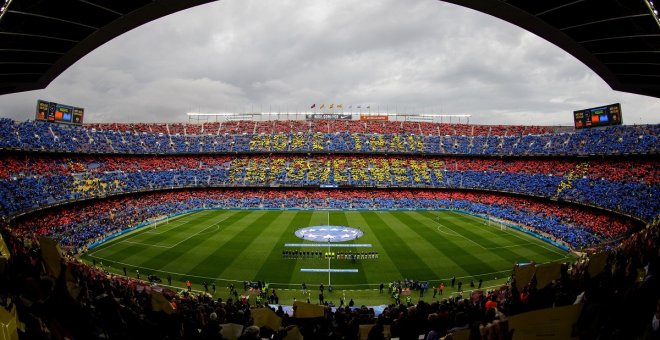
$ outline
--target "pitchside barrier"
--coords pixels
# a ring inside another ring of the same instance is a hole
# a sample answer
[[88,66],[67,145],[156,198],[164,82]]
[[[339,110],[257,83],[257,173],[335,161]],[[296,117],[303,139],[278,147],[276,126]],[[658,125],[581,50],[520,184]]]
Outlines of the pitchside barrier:
[[[143,222],[137,225],[105,237],[88,245],[88,251],[104,243],[136,230],[144,226],[170,219],[182,215],[207,210],[263,210],[314,211],[444,211],[459,212],[476,217],[489,220],[489,216],[462,210],[455,209],[437,208],[401,209],[380,209],[372,208],[368,209],[358,208],[332,209],[304,208],[270,208],[248,207],[208,207],[206,208],[194,209]],[[498,222],[506,226],[534,237],[552,245],[564,251],[568,252],[572,251],[568,247],[547,237],[526,229],[518,225],[498,220]]]

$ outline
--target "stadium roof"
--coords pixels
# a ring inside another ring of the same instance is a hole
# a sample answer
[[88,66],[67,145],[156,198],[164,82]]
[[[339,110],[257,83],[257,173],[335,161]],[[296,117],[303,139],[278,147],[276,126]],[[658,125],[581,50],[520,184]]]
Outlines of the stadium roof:
[[[660,25],[651,0],[549,0],[541,1],[519,0],[444,0],[498,17],[538,35],[568,52],[589,67],[615,90],[651,96],[660,98]],[[123,33],[157,18],[185,9],[217,0],[14,0],[0,0],[5,2],[0,20],[0,94],[11,93],[44,88],[61,73],[78,60],[99,46]]]
[[526,0],[445,0],[445,1],[474,9],[495,16],[536,34],[563,49],[581,61],[595,72],[614,90],[646,95],[660,98],[660,26],[657,15],[658,4],[653,9],[653,2],[645,0],[546,0],[542,1]]
[[0,15],[0,94],[4,94],[45,88],[52,81],[70,66],[97,47],[130,30],[151,21],[173,13],[216,0],[0,0],[4,9]]

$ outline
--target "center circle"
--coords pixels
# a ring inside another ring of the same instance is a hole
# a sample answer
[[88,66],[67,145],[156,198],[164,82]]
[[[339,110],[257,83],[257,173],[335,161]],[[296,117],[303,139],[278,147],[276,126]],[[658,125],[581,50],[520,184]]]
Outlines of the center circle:
[[345,226],[325,225],[321,225],[319,226],[311,226],[298,229],[294,234],[298,237],[305,240],[317,242],[342,242],[354,240],[362,236],[363,232],[358,228],[354,228]]

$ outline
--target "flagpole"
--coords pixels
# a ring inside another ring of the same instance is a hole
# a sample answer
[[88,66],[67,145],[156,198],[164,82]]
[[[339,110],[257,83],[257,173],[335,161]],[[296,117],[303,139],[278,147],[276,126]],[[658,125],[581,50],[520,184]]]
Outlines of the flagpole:
[[[330,244],[330,240],[328,237],[328,254],[329,252],[328,261],[328,286],[332,285],[331,284],[331,274],[330,276],[331,265],[330,260],[331,262],[330,249],[331,249]],[[327,215],[327,225],[329,228],[330,224],[330,210],[328,210]]]

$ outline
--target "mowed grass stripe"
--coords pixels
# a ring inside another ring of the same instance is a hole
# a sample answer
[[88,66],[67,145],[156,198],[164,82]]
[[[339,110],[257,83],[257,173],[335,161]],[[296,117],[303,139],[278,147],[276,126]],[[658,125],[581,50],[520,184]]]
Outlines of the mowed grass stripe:
[[[478,251],[485,256],[487,256],[491,259],[499,258],[503,266],[511,266],[512,263],[521,262],[525,262],[529,259],[513,249],[517,248],[499,248],[501,245],[490,240],[489,235],[480,228],[477,227],[475,221],[465,218],[461,216],[457,219],[449,219],[442,215],[440,223],[444,226],[456,233],[479,244],[486,249],[479,249]],[[510,243],[507,245],[512,245],[516,243]],[[487,248],[498,248],[491,250]]]
[[[510,242],[513,247],[503,246],[494,246],[492,250],[498,252],[506,249],[510,249],[522,257],[515,262],[528,262],[533,260],[538,263],[542,263],[555,261],[572,257],[569,253],[565,252],[546,242],[535,237],[510,228],[502,232],[498,229],[495,231],[506,235],[506,239]],[[479,217],[452,211],[447,213],[453,215],[455,219],[461,218],[475,221],[480,229],[491,228],[483,224],[484,220]]]
[[[326,225],[330,216],[330,225],[343,225],[362,228],[364,236],[349,243],[371,243],[373,248],[333,248],[333,251],[379,251],[379,259],[358,261],[354,264],[347,260],[332,260],[331,268],[357,268],[359,273],[331,273],[331,281],[336,289],[375,288],[381,282],[409,278],[438,281],[454,275],[458,278],[489,278],[504,276],[509,273],[486,274],[510,269],[512,262],[508,256],[515,254],[525,262],[531,260],[542,262],[567,258],[571,256],[534,237],[509,229],[505,231],[485,225],[482,219],[456,212],[401,211],[373,212],[343,211],[315,211],[213,210],[192,213],[174,223],[159,225],[155,234],[149,226],[98,247],[85,256],[96,255],[103,259],[105,267],[112,260],[126,263],[127,270],[134,276],[137,265],[143,279],[152,272],[164,279],[170,271],[177,285],[189,278],[197,290],[203,281],[225,281],[262,280],[284,284],[288,288],[299,288],[302,281],[306,282],[309,288],[316,288],[319,282],[328,282],[328,273],[301,273],[300,268],[327,268],[328,262],[324,259],[284,260],[281,256],[284,243],[313,243],[299,239],[292,233],[295,229],[312,225]],[[446,234],[439,231],[435,216],[441,216]],[[114,263],[110,269],[120,273],[123,265]],[[327,247],[298,249],[309,251],[327,251]],[[213,224],[226,218],[215,231]],[[158,247],[147,245],[155,240]],[[136,241],[144,244],[133,244],[124,241]],[[162,246],[173,246],[180,242],[177,246],[170,249]]]
[[[158,251],[154,256],[143,261],[139,261],[138,265],[145,268],[156,268],[162,272],[177,273],[173,275],[173,279],[180,281],[185,281],[189,273],[186,269],[205,259],[206,255],[211,249],[215,249],[215,245],[222,236],[222,234],[227,227],[243,218],[248,214],[247,212],[227,211],[215,211],[215,215],[204,215],[204,224],[212,226],[217,224],[218,229],[212,227],[203,233],[191,238],[191,243],[184,242],[170,249],[166,249],[149,247]],[[206,277],[209,273],[194,273]],[[195,234],[196,232],[190,231],[189,237]]]
[[[445,276],[449,273],[459,269],[458,265],[446,255],[440,251],[438,244],[433,242],[435,235],[424,225],[423,221],[415,219],[409,211],[399,211],[395,212],[387,212],[384,216],[390,216],[390,227],[396,230],[403,243],[413,246],[421,261],[432,270],[424,274],[423,277],[416,276],[414,279],[419,279],[430,280]],[[448,262],[443,262],[444,258]]]
[[[180,269],[189,266],[188,261],[195,261],[195,251],[191,251],[191,244],[197,242],[203,238],[208,238],[208,233],[203,229],[211,229],[213,225],[217,223],[224,218],[225,211],[212,211],[212,214],[202,214],[204,218],[197,218],[193,220],[201,225],[189,226],[189,239],[172,248],[164,248],[149,246],[142,246],[142,250],[135,253],[128,257],[116,256],[109,257],[110,260],[116,261],[124,266],[131,265],[136,268],[141,268],[141,273],[150,274],[157,274],[161,277],[168,273],[172,273],[175,280],[185,277],[186,272]],[[220,230],[210,230],[216,232]]]
[[[331,264],[332,268],[352,269],[358,269],[358,273],[331,273],[331,281],[334,285],[351,284],[359,283],[360,284],[364,284],[368,283],[365,271],[364,265],[371,265],[377,261],[376,259],[366,259],[362,260],[358,260],[354,263],[349,260],[331,260]],[[339,211],[331,213],[331,225],[349,226],[349,222],[345,212]],[[363,252],[372,251],[374,248],[332,248],[334,252],[342,251],[343,252],[351,251],[356,252]],[[363,243],[361,239],[344,242],[350,244]]]
[[[436,217],[440,217],[444,220],[447,220],[457,222],[461,222],[467,219],[471,220],[474,225],[486,226],[487,220],[481,217],[472,215],[458,211],[445,210],[440,214],[433,215]],[[489,239],[494,240],[498,238],[507,238],[508,235],[499,233],[499,226],[492,225],[488,227],[488,229],[483,228],[484,232],[490,233],[492,237]]]
[[[480,274],[496,272],[503,269],[492,265],[486,261],[481,259],[480,256],[485,259],[489,258],[490,252],[484,252],[484,249],[462,237],[444,234],[438,231],[439,224],[433,222],[424,229],[421,228],[417,231],[428,238],[441,237],[443,242],[437,242],[437,249],[454,262],[460,266],[461,272],[449,273],[445,278],[453,276],[475,276]],[[425,212],[415,212],[418,214],[432,218],[437,216],[437,213]]]
[[[572,257],[569,252],[566,252],[546,242],[535,237],[508,227],[505,231],[500,231],[508,239],[515,244],[521,244],[522,242],[521,248],[528,250],[533,249],[540,254],[544,254],[553,260],[563,259]],[[453,212],[451,213],[461,215],[471,219],[479,219],[478,217],[466,214],[461,214],[457,212]],[[481,228],[489,228],[482,223]]]
[[[166,261],[171,253],[176,253],[176,248],[168,248],[154,247],[142,244],[128,243],[125,239],[121,239],[115,242],[109,242],[107,246],[100,251],[91,253],[90,256],[94,258],[102,259],[108,262],[114,263],[117,268],[127,267],[127,271],[135,272],[135,269],[142,268],[142,274],[153,273],[161,269],[162,265],[144,265],[144,262],[154,259],[158,260],[159,262]],[[208,223],[208,218],[194,218],[187,223],[199,223],[203,225],[204,222]],[[201,215],[207,216],[217,214],[215,210]],[[149,230],[150,226],[145,226],[143,230]],[[166,237],[168,234],[164,234]]]
[[273,219],[283,213],[283,211],[252,211],[244,218],[252,221],[246,224],[240,223],[234,223],[226,229],[227,232],[221,242],[215,243],[215,250],[206,253],[206,257],[195,266],[188,269],[188,273],[206,273],[207,276],[220,278],[237,279],[231,275],[231,266],[237,258],[241,257],[242,261],[241,266],[248,266],[253,259],[251,255],[255,250],[249,248],[250,243],[262,233],[265,227],[269,225]]
[[270,257],[281,258],[281,253],[282,245],[278,245],[277,241],[284,236],[288,228],[290,220],[297,214],[295,211],[268,211],[264,217],[266,219],[264,224],[256,227],[261,229],[256,237],[252,238],[245,248],[235,250],[240,253],[221,275],[223,277],[229,277],[242,278],[245,280],[263,280],[268,282],[272,282],[270,277],[258,275],[258,271]]
[[213,222],[217,222],[218,211],[212,210],[208,210],[198,212],[185,221],[185,223],[174,228],[170,228],[164,233],[154,233],[146,232],[131,240],[132,241],[140,242],[154,245],[155,246],[161,246],[170,247],[184,240],[193,234],[211,226]]
[[104,257],[108,254],[113,254],[117,252],[123,251],[114,249],[111,251],[108,250],[111,248],[122,248],[127,251],[130,251],[126,249],[137,243],[141,243],[141,241],[135,241],[136,237],[138,237],[151,229],[149,228],[151,227],[146,226],[131,232],[120,236],[112,240],[106,242],[96,247],[84,256],[92,257],[96,256],[100,257]]
[[312,213],[308,211],[296,211],[292,218],[288,221],[282,222],[284,228],[273,249],[265,261],[256,272],[255,278],[265,280],[271,283],[277,283],[288,288],[289,283],[299,281],[299,263],[305,260],[285,259],[282,258],[282,251],[289,251],[300,250],[303,248],[297,247],[284,247],[284,243],[300,243],[298,239],[292,233],[301,226],[308,226],[312,217]]
[[[432,258],[432,263],[430,266],[437,268],[435,272],[437,277],[446,279],[453,275],[459,275],[470,274],[464,268],[464,264],[455,260],[456,253],[451,246],[453,243],[447,236],[436,231],[436,222],[415,211],[410,211],[395,215],[399,222],[405,225],[409,226],[411,232],[413,232],[423,239],[427,241],[428,244],[434,248],[435,252]],[[449,249],[446,245],[450,245]]]
[[[328,284],[328,273],[320,273],[300,272],[300,268],[328,268],[328,260],[324,258],[322,259],[301,259],[297,261],[295,269],[296,273],[293,277],[299,277],[301,282],[306,282],[309,288],[316,287],[321,283]],[[332,223],[331,219],[334,212],[327,210],[320,210],[316,211],[309,211],[310,219],[307,225],[302,225],[298,227],[320,226],[324,226]],[[301,248],[302,251],[320,251],[323,253],[329,250],[326,246],[319,248]],[[302,240],[292,235],[292,242],[299,243],[319,243],[309,240]],[[316,297],[312,295],[312,300]]]
[[[118,262],[134,264],[130,259],[136,255],[142,253],[147,248],[158,248],[146,246],[153,245],[168,238],[171,233],[165,233],[161,235],[147,235],[145,232],[149,230],[150,226],[144,226],[142,232],[125,238],[120,239],[116,241],[112,241],[100,249],[93,251],[90,255],[94,257],[103,258],[107,258]],[[213,214],[213,211],[207,211],[192,215],[190,221],[186,222],[186,225],[194,225],[197,223],[203,223],[206,219],[207,215]],[[182,230],[188,227],[182,226]]]
[[497,266],[494,266],[476,256],[482,249],[471,243],[461,246],[451,237],[437,232],[437,222],[429,221],[423,218],[424,215],[417,212],[410,212],[405,215],[400,216],[400,222],[405,225],[418,226],[424,227],[410,228],[412,233],[416,233],[421,239],[432,240],[436,238],[442,238],[442,242],[432,242],[435,249],[454,264],[456,265],[452,266],[453,271],[449,268],[437,275],[442,278],[447,278],[451,276],[461,276],[463,273],[471,275],[488,272],[494,272],[500,270]]
[[[557,259],[557,256],[548,256],[550,253],[542,248],[535,247],[531,236],[526,235],[517,237],[508,233],[506,239],[509,243],[493,242],[491,237],[493,230],[487,231],[488,227],[483,225],[483,220],[477,217],[462,213],[450,212],[455,218],[449,221],[464,221],[459,223],[465,223],[472,220],[473,228],[461,228],[462,231],[458,230],[463,236],[472,238],[474,234],[485,235],[478,241],[489,249],[491,252],[504,260],[503,264],[506,265],[513,263],[534,261],[538,263],[548,262]],[[500,234],[506,232],[497,230]],[[513,233],[519,233],[516,231],[510,231]],[[451,226],[452,222],[447,224]],[[549,244],[545,246],[551,247]]]
[[166,218],[162,220],[149,224],[148,227],[141,230],[146,234],[159,234],[168,233],[175,229],[185,225],[195,219],[200,218],[205,214],[207,215],[214,215],[214,210],[201,210],[203,211],[190,212],[174,217],[170,218]]
[[387,282],[400,279],[402,275],[383,245],[377,237],[378,227],[376,224],[372,225],[365,219],[364,212],[346,212],[345,214],[347,221],[349,227],[359,227],[365,234],[355,242],[360,243],[370,243],[373,247],[364,249],[371,249],[379,253],[379,258],[362,266],[366,276],[366,280],[361,287],[368,286],[376,286],[381,282]]
[[488,235],[486,236],[489,240],[498,245],[490,247],[523,246],[528,244],[529,240],[522,240],[512,235],[501,230],[499,224],[495,223],[494,225],[488,225],[488,221],[480,217],[458,212],[451,211],[447,211],[444,218],[448,220],[454,220],[463,221],[467,220],[472,221],[472,225],[477,229]]
[[[144,247],[144,250],[138,258],[134,257],[128,258],[120,262],[131,263],[140,267],[145,271],[153,272],[157,271],[162,279],[165,274],[171,273],[175,281],[184,281],[191,278],[185,269],[190,268],[189,262],[193,262],[201,257],[196,256],[196,252],[191,250],[191,243],[187,242],[183,242],[179,246],[171,248],[162,253],[156,253],[163,248],[149,247]],[[225,218],[224,214],[233,214],[223,222],[230,223],[239,219],[244,215],[249,214],[249,212],[232,212],[221,210],[212,212],[219,217],[207,216],[205,222],[210,226]],[[198,243],[200,238],[208,239],[207,231],[190,239]],[[213,233],[220,234],[220,230],[213,230]],[[197,276],[205,273],[194,273]],[[196,233],[191,232],[190,237]]]
[[224,268],[219,268],[218,264],[224,260],[220,257],[214,256],[220,251],[230,252],[234,251],[234,247],[231,242],[232,239],[243,232],[245,228],[255,222],[266,213],[262,211],[239,210],[241,211],[233,211],[234,215],[222,223],[222,229],[203,242],[195,245],[186,245],[192,255],[184,255],[184,261],[175,261],[168,264],[163,270],[174,272],[183,273],[191,277],[196,278],[195,284],[202,283],[198,281],[229,281],[219,275]]
[[475,228],[480,230],[489,235],[488,240],[497,245],[487,245],[488,248],[496,248],[512,246],[520,246],[522,247],[527,246],[536,238],[532,238],[527,235],[523,238],[501,230],[500,229],[499,225],[491,226],[487,225],[487,220],[480,217],[460,212],[452,211],[447,211],[443,218],[446,220],[463,223],[466,219],[472,221]]
[[[289,283],[295,270],[296,260],[284,260],[281,252],[285,250],[284,244],[288,242],[296,226],[306,224],[311,216],[301,211],[286,211],[281,215],[276,217],[273,212],[269,212],[272,224],[265,226],[266,228],[259,237],[249,247],[258,251],[256,252],[251,252],[249,256],[258,256],[250,260],[250,266],[244,266],[240,257],[235,265],[244,269],[238,270],[231,273],[227,272],[222,274],[227,276],[232,275],[239,277],[244,277],[249,280],[263,280],[270,283],[276,282],[281,283]],[[286,250],[293,250],[296,248],[286,248]]]
[[386,244],[385,249],[391,259],[399,269],[403,278],[418,278],[422,275],[433,272],[413,249],[399,237],[400,228],[392,228],[391,226],[394,222],[388,214],[369,212],[364,212],[365,219],[375,231],[375,234],[381,244]]

